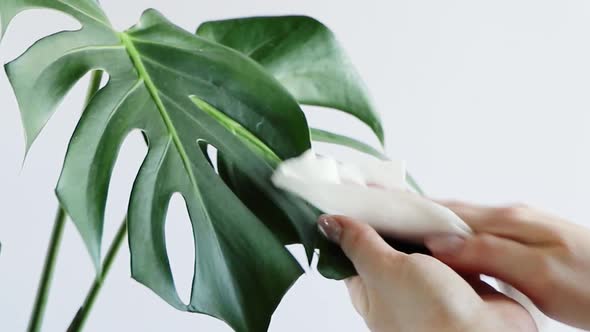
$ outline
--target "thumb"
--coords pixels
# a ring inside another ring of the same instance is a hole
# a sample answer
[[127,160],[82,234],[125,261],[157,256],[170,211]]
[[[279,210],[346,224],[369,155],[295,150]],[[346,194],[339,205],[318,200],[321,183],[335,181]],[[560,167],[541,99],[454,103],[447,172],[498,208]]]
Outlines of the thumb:
[[464,238],[454,235],[443,235],[430,237],[424,240],[426,247],[432,252],[434,256],[454,269],[464,273],[483,274],[497,278],[510,284],[525,293],[535,293],[534,284],[535,277],[542,269],[544,258],[539,252],[518,242],[488,234],[479,234]]
[[346,255],[352,262],[360,275],[378,273],[384,259],[397,254],[401,256],[404,254],[395,250],[383,240],[381,236],[369,225],[355,221],[350,218],[342,216],[326,215],[322,215],[318,220],[318,224],[321,231],[328,239],[340,246]]

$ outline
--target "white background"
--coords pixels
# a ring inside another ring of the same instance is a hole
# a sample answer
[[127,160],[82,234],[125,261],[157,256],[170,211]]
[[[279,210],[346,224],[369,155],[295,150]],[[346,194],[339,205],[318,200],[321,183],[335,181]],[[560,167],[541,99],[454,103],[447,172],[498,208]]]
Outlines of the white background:
[[[367,82],[384,121],[387,134],[387,151],[393,158],[403,158],[429,194],[436,197],[457,198],[486,203],[526,202],[590,226],[590,111],[590,2],[565,0],[429,1],[333,1],[305,0],[291,1],[103,0],[106,13],[121,30],[136,22],[143,8],[154,7],[191,32],[202,21],[239,16],[270,14],[309,14],[321,20],[334,30]],[[0,331],[24,331],[34,297],[56,205],[53,192],[68,139],[80,111],[86,79],[73,90],[35,144],[22,171],[24,141],[16,103],[3,71],[0,75],[0,237],[3,245],[0,257]],[[129,257],[126,245],[118,258],[87,325],[87,331],[230,331],[222,322],[200,315],[177,312],[129,277]],[[312,271],[300,279],[281,304],[273,318],[270,331],[367,331],[351,306],[343,284],[325,280]],[[45,321],[45,331],[63,331],[80,303],[93,276],[92,265],[72,224],[68,223]],[[78,27],[73,20],[55,13],[36,10],[20,15],[11,26],[0,50],[0,60],[5,63],[20,54],[33,41],[58,29]],[[141,139],[134,135],[125,144],[116,168],[108,204],[106,246],[125,210],[132,180],[145,152]],[[173,201],[167,235],[179,289],[186,297],[193,257],[189,227],[179,201]],[[310,114],[312,124],[375,142],[368,129],[347,117],[324,110]],[[326,151],[348,156],[353,154],[321,147]],[[550,331],[573,331],[553,324]]]

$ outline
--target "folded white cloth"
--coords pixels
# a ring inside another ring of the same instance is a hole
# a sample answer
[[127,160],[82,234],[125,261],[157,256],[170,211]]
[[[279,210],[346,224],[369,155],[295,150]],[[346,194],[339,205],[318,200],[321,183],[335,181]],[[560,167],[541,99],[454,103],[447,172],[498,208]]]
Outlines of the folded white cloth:
[[[465,222],[449,209],[410,190],[407,185],[405,163],[400,161],[385,161],[375,160],[346,164],[328,157],[316,155],[311,149],[298,157],[287,160],[279,165],[272,177],[273,184],[282,189],[295,194],[326,213],[344,215],[369,224],[381,233],[418,243],[423,243],[423,239],[427,236],[439,234],[454,234],[464,236],[471,236],[472,230]],[[520,303],[531,312],[540,330],[546,319],[529,299],[508,285],[498,281],[500,290]]]
[[273,174],[272,180],[275,186],[297,195],[326,213],[345,215],[370,225],[382,233],[421,243],[425,236],[436,234],[454,234],[466,236],[472,233],[470,227],[449,209],[409,190],[406,180],[405,162],[370,160],[347,165],[330,158],[316,155],[311,149],[299,157],[284,161]]

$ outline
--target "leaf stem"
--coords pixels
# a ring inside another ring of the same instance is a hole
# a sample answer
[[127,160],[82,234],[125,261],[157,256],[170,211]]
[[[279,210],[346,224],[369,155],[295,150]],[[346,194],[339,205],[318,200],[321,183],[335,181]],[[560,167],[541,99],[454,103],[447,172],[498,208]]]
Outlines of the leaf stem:
[[101,270],[101,274],[97,276],[88,292],[83,304],[78,311],[67,330],[67,332],[77,332],[82,330],[92,308],[95,302],[105,280],[124,240],[126,238],[127,230],[127,218],[125,218],[121,224],[111,244],[103,262]]
[[[27,331],[30,332],[36,332],[40,331],[50,290],[58,254],[63,234],[66,218],[66,212],[60,205],[57,211],[51,236],[45,260],[44,265],[37,292]],[[100,86],[102,75],[102,71],[98,70],[93,72],[90,81],[85,100],[84,106],[86,107]]]
[[39,331],[41,326],[47,302],[57,256],[59,251],[59,245],[61,241],[65,224],[66,216],[64,209],[60,206],[57,211],[54,224],[48,249],[35,301],[27,332],[34,332]]

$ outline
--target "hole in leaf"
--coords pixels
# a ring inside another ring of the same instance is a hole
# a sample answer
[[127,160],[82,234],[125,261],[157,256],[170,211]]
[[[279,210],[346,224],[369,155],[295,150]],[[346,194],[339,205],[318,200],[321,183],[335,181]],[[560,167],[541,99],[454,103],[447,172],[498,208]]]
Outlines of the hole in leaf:
[[[40,39],[58,31],[72,31],[79,30],[82,26],[76,19],[60,11],[49,9],[31,9],[19,13],[11,22],[5,34],[5,37],[2,42],[2,60],[14,59],[21,54],[35,42]],[[43,21],[43,25],[38,23]]]
[[213,146],[209,144],[207,146],[207,154],[208,158],[211,162],[212,165],[216,172],[217,173],[218,173],[217,160],[217,154],[218,150]]
[[195,251],[192,226],[190,222],[185,200],[180,194],[176,193],[171,198],[168,209],[165,226],[165,232],[167,251],[174,282],[178,294],[181,300],[187,305],[190,301],[193,275],[194,273]]
[[[131,192],[134,180],[147,153],[147,147],[143,140],[142,134],[140,130],[134,130],[124,139],[118,153],[114,166],[109,186],[105,214],[105,220],[102,243],[102,253],[103,259],[106,254],[114,236],[118,229],[127,211],[129,199]],[[120,250],[120,253],[128,254],[128,250]]]
[[307,273],[312,271],[317,268],[317,264],[318,256],[317,251],[314,255],[311,266],[308,263],[307,257],[304,246],[300,244],[290,244],[285,246],[285,247],[297,261],[303,270]]
[[99,89],[101,89],[105,87],[108,83],[110,79],[110,75],[105,71],[104,70],[102,76],[101,81],[99,87]]
[[[303,110],[306,116],[308,123],[311,128],[317,128],[330,132],[350,137],[365,143],[380,151],[380,144],[378,138],[366,124],[355,117],[347,113],[329,108],[316,106],[302,106]],[[357,157],[359,152],[349,148],[332,144],[313,142],[314,147],[319,153],[323,153],[337,157],[348,157],[350,156]]]
[[[387,155],[383,150],[378,139],[371,129],[363,122],[351,115],[334,109],[314,106],[304,106],[303,109],[307,117],[310,128],[320,129],[334,134],[341,135],[352,140],[365,145],[375,153],[383,155]],[[362,152],[364,148],[360,148],[360,145],[348,146],[343,141],[337,142],[342,139],[337,137],[336,142],[324,142],[320,140],[314,140],[312,135],[312,145],[315,152],[320,154],[329,156],[341,161],[368,160],[374,160],[376,157],[370,153]]]
[[218,175],[219,174],[218,170],[217,159],[217,149],[212,145],[211,145],[204,140],[198,139],[197,143],[202,152],[209,162],[209,163]]

